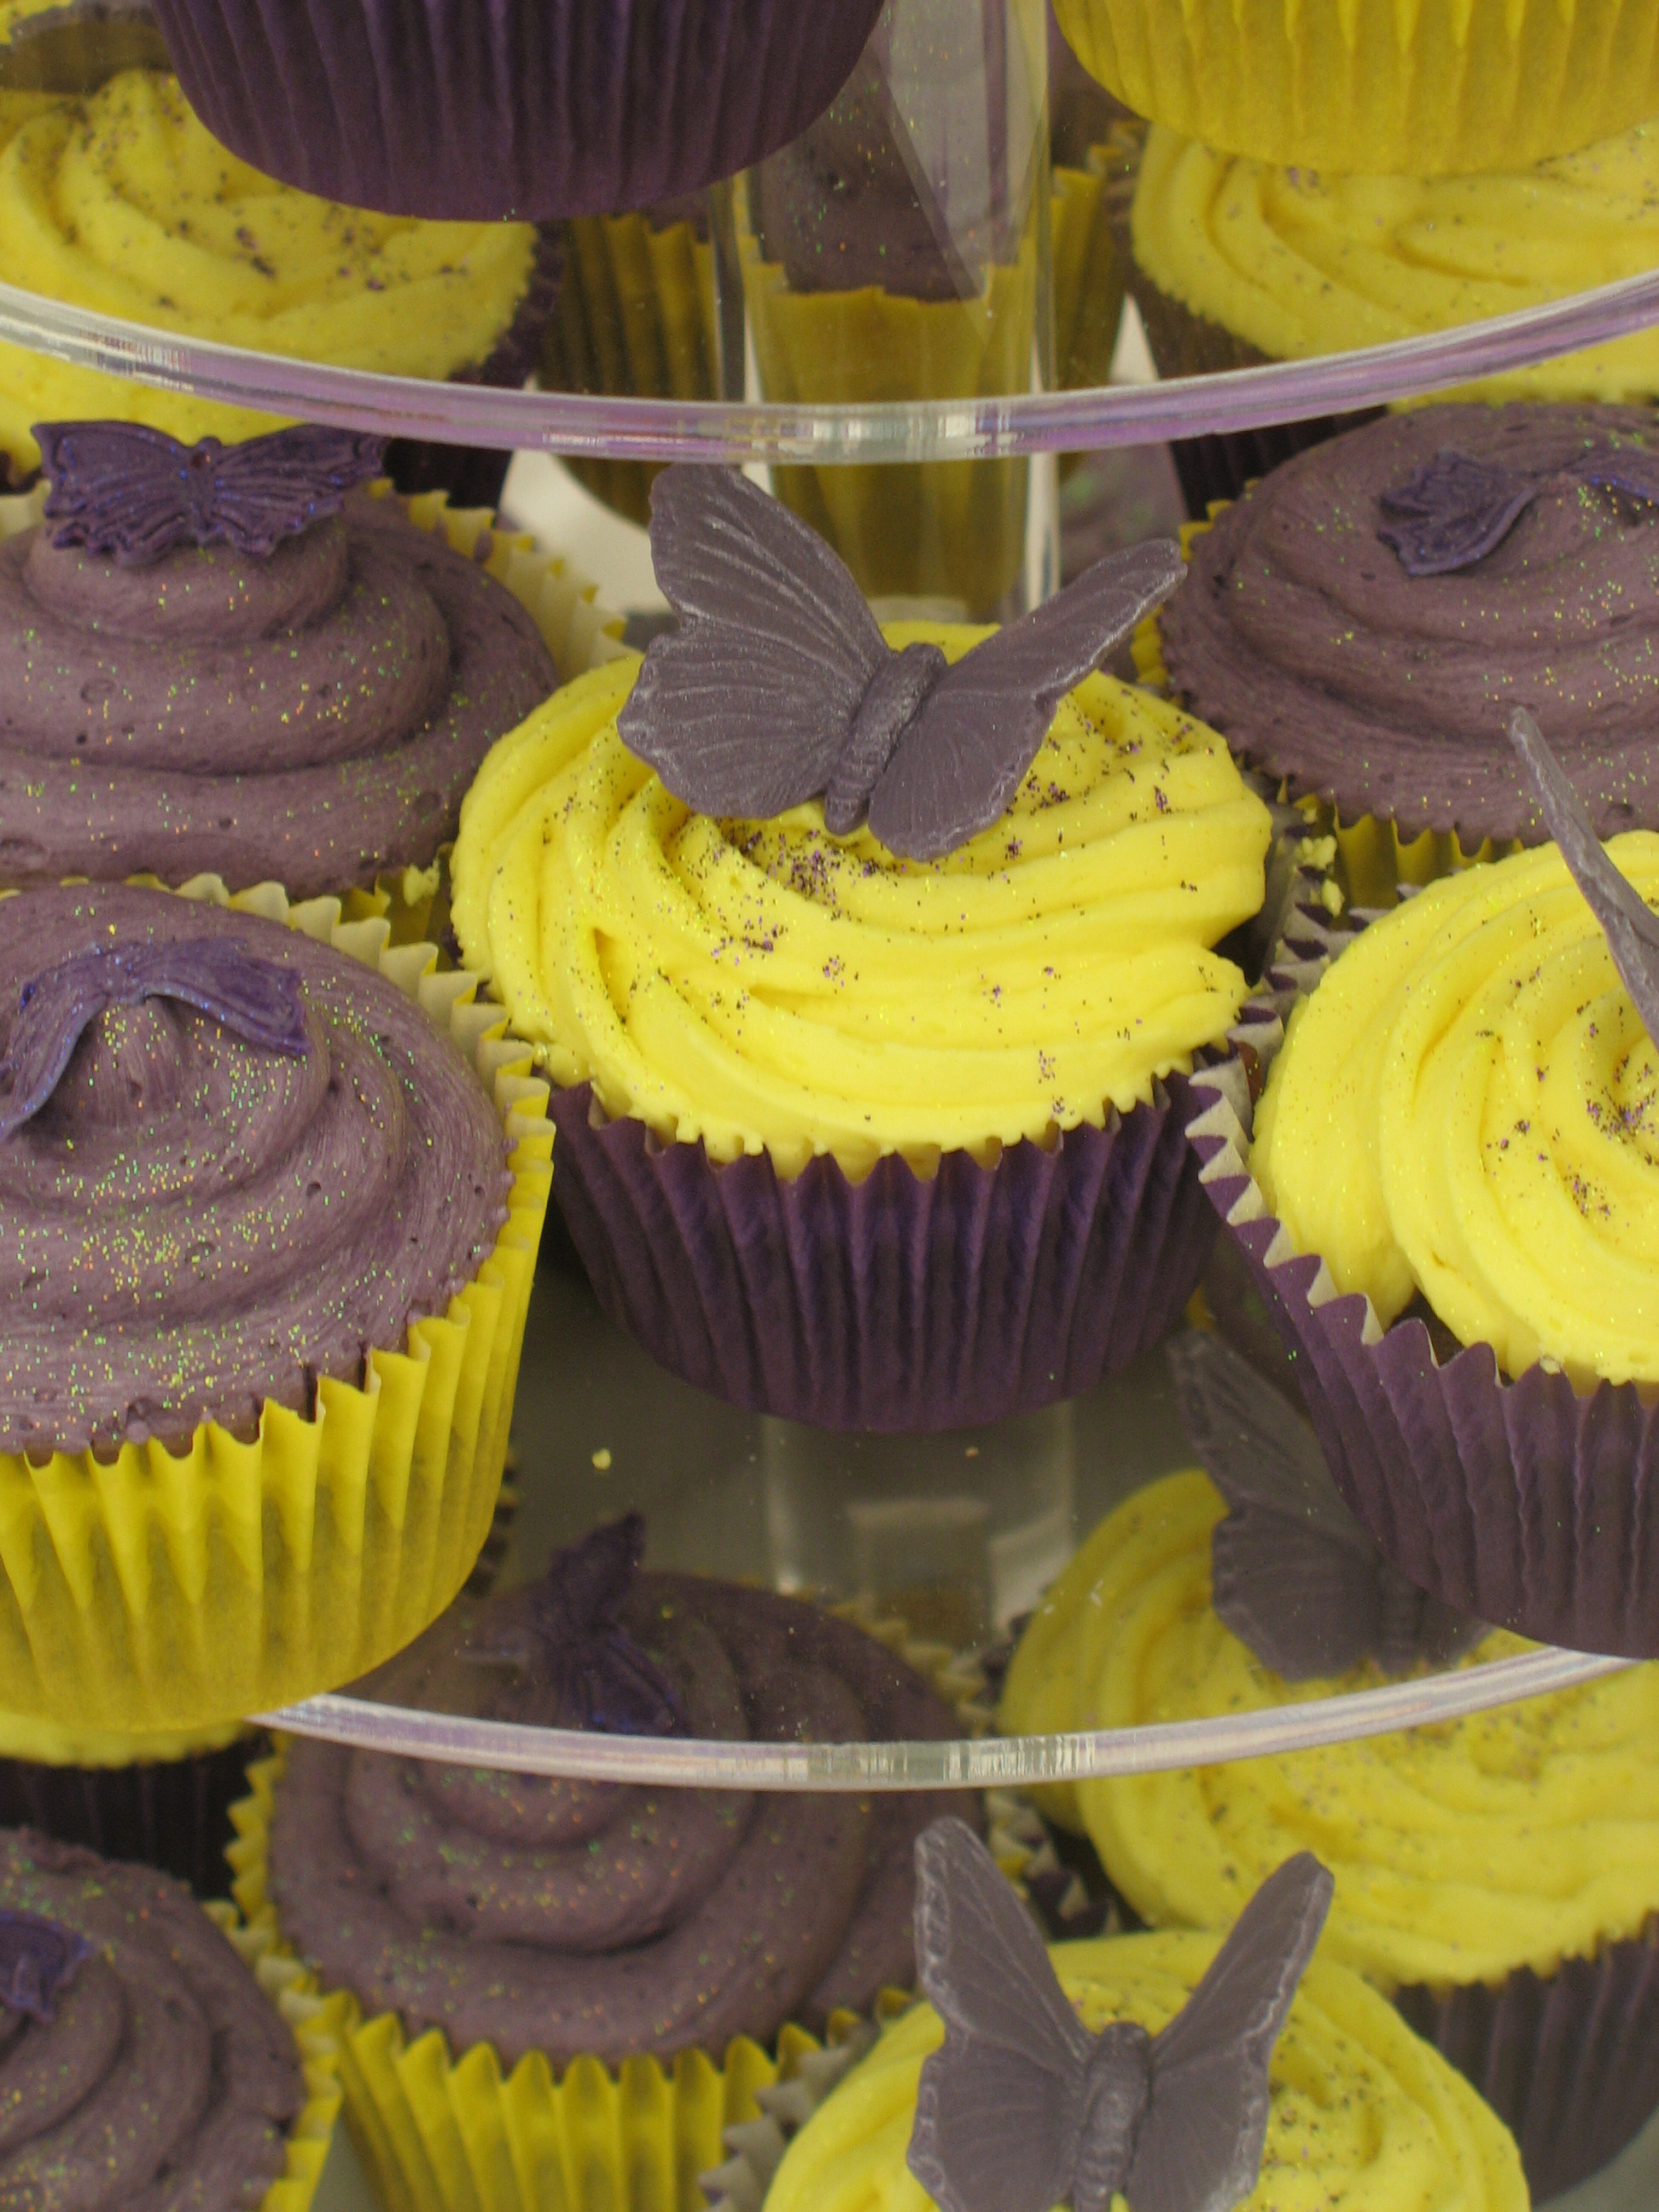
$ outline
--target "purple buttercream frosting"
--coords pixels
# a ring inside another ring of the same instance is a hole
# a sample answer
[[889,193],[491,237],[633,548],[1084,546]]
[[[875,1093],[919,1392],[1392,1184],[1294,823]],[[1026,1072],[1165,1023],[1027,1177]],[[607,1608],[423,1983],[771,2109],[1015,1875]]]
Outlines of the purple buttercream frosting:
[[[427,1765],[309,1741],[291,1747],[270,1833],[269,1883],[287,1936],[329,1985],[351,1988],[368,2013],[398,2012],[410,2039],[437,2027],[455,2053],[487,2041],[507,2066],[539,2050],[558,2070],[583,2051],[617,2064],[628,2056],[700,2048],[717,2057],[738,2033],[769,2042],[787,2020],[821,2027],[832,2009],[869,2010],[883,1986],[911,1984],[914,1840],[937,1808],[926,1794],[873,1797],[635,1788]],[[672,1685],[693,1736],[735,1741],[929,1739],[956,1735],[957,1717],[918,1674],[860,1630],[802,1601],[690,1575],[641,1571],[616,1605],[615,1623]],[[368,1686],[377,1698],[542,1726],[571,1724],[567,1670],[537,1663],[538,1585],[459,1605]]]
[[8,1923],[54,1927],[58,1944],[75,1948],[76,1964],[44,2012],[0,2008],[0,2194],[6,2203],[76,2212],[189,2205],[196,2212],[252,2212],[286,2169],[286,2133],[304,2105],[304,2086],[290,2033],[226,1938],[182,1887],[143,1867],[115,1863],[26,1831],[0,1832],[0,1906]]
[[305,1409],[319,1374],[359,1381],[368,1348],[402,1349],[410,1318],[442,1310],[492,1247],[509,1185],[502,1130],[489,1098],[455,1050],[395,984],[295,930],[153,890],[99,886],[54,888],[0,902],[0,1053],[20,1028],[19,988],[99,945],[175,962],[182,947],[233,947],[289,977],[301,1003],[304,1053],[257,1043],[178,996],[117,999],[88,1020],[42,1109],[0,1142],[0,1449],[39,1451],[184,1435],[210,1418],[250,1434],[264,1399]]
[[268,558],[246,555],[223,543],[177,545],[141,568],[31,530],[0,545],[0,885],[153,872],[173,884],[213,872],[234,889],[276,879],[296,898],[343,890],[396,866],[427,865],[457,828],[460,801],[490,744],[556,688],[557,673],[528,612],[477,565],[409,522],[397,504],[353,494],[342,513],[278,540]]
[[1331,799],[1343,819],[1392,817],[1407,839],[1425,828],[1537,843],[1548,836],[1536,799],[1504,737],[1510,714],[1522,707],[1536,714],[1603,836],[1659,820],[1659,509],[1629,487],[1656,481],[1659,427],[1650,410],[1591,406],[1452,404],[1391,416],[1316,447],[1272,471],[1193,541],[1188,581],[1159,617],[1171,687],[1251,763],[1302,794]]

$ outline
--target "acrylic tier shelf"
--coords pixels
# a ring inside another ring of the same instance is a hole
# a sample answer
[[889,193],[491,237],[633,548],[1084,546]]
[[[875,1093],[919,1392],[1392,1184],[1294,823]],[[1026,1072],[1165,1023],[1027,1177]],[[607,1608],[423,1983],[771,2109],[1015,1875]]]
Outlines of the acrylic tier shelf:
[[[913,1636],[967,1655],[957,1674],[971,1692],[975,1654],[995,1650],[1103,1514],[1139,1485],[1191,1462],[1160,1351],[1085,1397],[993,1429],[918,1438],[830,1436],[746,1413],[679,1383],[605,1319],[574,1269],[543,1261],[526,1336],[514,1424],[516,1501],[497,1571],[503,1583],[534,1577],[556,1547],[634,1507],[647,1515],[649,1564],[758,1582],[854,1604],[866,1620],[902,1620]],[[977,1729],[949,1741],[787,1744],[638,1738],[526,1728],[390,1705],[351,1694],[320,1698],[275,1717],[281,1727],[406,1755],[599,1779],[781,1790],[996,1787],[1216,1763],[1443,1720],[1583,1682],[1625,1662],[1541,1648],[1523,1656],[1246,1715],[1124,1730],[1006,1738]]]

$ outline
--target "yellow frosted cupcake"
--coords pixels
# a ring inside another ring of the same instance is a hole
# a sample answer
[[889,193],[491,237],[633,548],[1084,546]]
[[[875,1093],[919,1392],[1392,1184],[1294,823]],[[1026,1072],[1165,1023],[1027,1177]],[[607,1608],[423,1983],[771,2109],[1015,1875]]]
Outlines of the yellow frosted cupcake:
[[1289,954],[1239,1028],[1270,1073],[1255,1114],[1237,1090],[1193,1124],[1207,1188],[1233,1230],[1297,1360],[1300,1387],[1343,1495],[1403,1573],[1459,1611],[1555,1643],[1638,1656],[1659,1656],[1659,1487],[1648,1478],[1659,1439],[1649,1407],[1659,1374],[1659,1151],[1651,1126],[1659,1097],[1659,997],[1647,979],[1659,838],[1640,831],[1599,845],[1581,802],[1524,713],[1511,726],[1557,842],[1442,878],[1355,933],[1299,921]]
[[1137,113],[1212,146],[1269,162],[1335,173],[1431,176],[1534,163],[1602,139],[1659,111],[1659,47],[1653,10],[1641,0],[1470,0],[1460,8],[1439,0],[1407,13],[1385,0],[1290,8],[1283,0],[1201,0],[1177,9],[1158,0],[1054,0],[1060,26],[1087,70]]
[[[1297,1849],[1316,1848],[1336,1880],[1323,1954],[1362,1972],[1453,2061],[1517,2133],[1534,2196],[1552,2198],[1614,2156],[1659,2101],[1659,1791],[1649,1753],[1659,1723],[1659,1668],[1646,1666],[1468,1719],[1227,1765],[1083,1782],[1042,1793],[1048,1817],[1088,1833],[1114,1886],[1151,1925],[1225,1928],[1265,1873]],[[1007,1733],[1131,1727],[1249,1714],[1358,1691],[1453,1655],[1486,1663],[1527,1649],[1509,1633],[1454,1622],[1392,1574],[1334,1496],[1312,1436],[1285,1401],[1215,1340],[1188,1335],[1170,1346],[1183,1415],[1216,1480],[1194,1470],[1152,1483],[1102,1522],[1042,1602],[1015,1652],[999,1718]]]
[[[1159,1333],[1183,1302],[1204,1241],[1187,1208],[1182,1105],[1190,1069],[1224,1038],[1247,986],[1218,942],[1261,907],[1270,821],[1213,734],[1148,696],[1086,672],[1130,605],[1175,574],[1173,549],[1143,548],[1000,635],[913,625],[882,635],[829,550],[742,479],[690,470],[659,477],[653,494],[659,576],[690,621],[693,665],[664,650],[572,685],[495,749],[467,799],[453,864],[455,931],[555,1079],[561,1202],[603,1298],[667,1365],[721,1395],[827,1425],[939,1428],[987,1419],[1081,1389]],[[731,548],[723,581],[692,574],[700,557]],[[1062,637],[1066,672],[1030,673]]]
[[1127,2202],[1139,2212],[1177,2212],[1195,2203],[1237,2205],[1243,2212],[1308,2212],[1338,2203],[1355,2212],[1525,2212],[1528,2196],[1511,2138],[1466,2083],[1358,1977],[1312,1951],[1330,1879],[1309,1854],[1286,1862],[1257,1893],[1224,1945],[1215,1936],[1163,1932],[1044,1948],[994,1865],[957,1823],[944,1820],[918,1845],[918,1948],[931,2000],[895,2023],[799,2128],[763,2195],[763,2212],[861,2212],[935,2204],[950,2212],[1000,2203]]
[[[350,210],[272,183],[218,146],[197,119],[171,76],[133,68],[82,99],[0,93],[0,259],[9,282],[47,299],[204,341],[389,374],[517,384],[529,373],[551,304],[556,259],[532,225],[422,223]],[[277,418],[106,374],[10,345],[0,345],[0,446],[16,482],[39,464],[30,428],[35,421],[107,417],[143,422],[190,441],[211,434],[230,442],[272,428]],[[429,448],[393,451],[394,472],[406,490],[447,488],[477,503],[492,503],[497,489],[432,471]]]

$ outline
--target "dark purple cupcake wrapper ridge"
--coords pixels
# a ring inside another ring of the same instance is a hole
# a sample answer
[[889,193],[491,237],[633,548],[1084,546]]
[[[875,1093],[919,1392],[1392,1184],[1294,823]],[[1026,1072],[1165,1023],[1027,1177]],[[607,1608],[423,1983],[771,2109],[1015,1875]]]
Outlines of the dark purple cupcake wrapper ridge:
[[15,1759],[0,1759],[0,1826],[28,1826],[62,1842],[86,1847],[108,1858],[143,1862],[182,1881],[202,1899],[228,1898],[232,1877],[224,1854],[234,1834],[229,1808],[246,1794],[248,1761],[261,1753],[264,1739],[255,1734],[219,1749],[171,1760],[106,1768],[64,1766]]
[[1659,1934],[1651,1923],[1640,1937],[1607,1944],[1593,1956],[1567,1959],[1550,1975],[1520,1969],[1495,1988],[1475,1984],[1439,1994],[1415,1986],[1396,1991],[1395,2002],[1408,2024],[1462,2073],[1516,2137],[1534,2203],[1543,2205],[1601,2169],[1637,2135],[1659,2106]]
[[716,1164],[701,1144],[660,1143],[639,1119],[606,1119],[587,1084],[554,1092],[555,1194],[603,1309],[682,1380],[746,1408],[830,1429],[926,1432],[991,1423],[1085,1391],[1157,1341],[1179,1318],[1216,1234],[1185,1133],[1198,1103],[1188,1079],[1174,1075],[1127,1115],[1064,1133],[1051,1149],[1024,1140],[986,1168],[964,1152],[946,1152],[931,1179],[889,1154],[857,1183],[826,1155],[786,1179],[764,1153]]
[[775,0],[151,0],[185,94],[216,137],[266,173],[331,199],[398,215],[465,220],[550,219],[627,209],[690,192],[758,161],[806,130],[836,95],[855,64],[879,14],[880,0],[810,8]]
[[1638,1385],[1604,1382],[1581,1397],[1565,1374],[1539,1366],[1505,1382],[1489,1345],[1466,1346],[1442,1364],[1423,1320],[1409,1316],[1383,1329],[1365,1295],[1340,1295],[1321,1257],[1297,1255],[1248,1170],[1253,1106],[1246,1066],[1266,1079],[1294,998],[1314,988],[1339,943],[1326,918],[1304,908],[1233,1033],[1235,1058],[1194,1075],[1194,1088],[1209,1097],[1189,1127],[1205,1190],[1245,1256],[1256,1285],[1292,1355],[1296,1377],[1332,1474],[1346,1502],[1398,1571],[1455,1609],[1549,1644],[1635,1658],[1659,1657],[1659,1405],[1645,1405]]

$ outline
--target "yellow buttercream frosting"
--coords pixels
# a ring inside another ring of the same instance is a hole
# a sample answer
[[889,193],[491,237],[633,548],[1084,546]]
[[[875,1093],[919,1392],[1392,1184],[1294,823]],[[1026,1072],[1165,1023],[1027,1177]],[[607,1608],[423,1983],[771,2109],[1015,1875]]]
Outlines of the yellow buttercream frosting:
[[[1127,1110],[1228,1030],[1245,993],[1241,970],[1211,948],[1261,907],[1270,822],[1217,735],[1164,702],[1100,675],[1066,699],[1005,816],[937,864],[900,861],[867,832],[831,836],[817,801],[763,824],[695,816],[623,745],[615,726],[638,662],[616,662],[569,686],[492,750],[465,805],[453,866],[454,925],[467,961],[489,972],[517,1032],[531,1039],[559,1083],[591,1079],[607,1113],[641,1117],[665,1139],[703,1139],[717,1159],[767,1149],[787,1173],[823,1152],[855,1173],[892,1150],[925,1166],[944,1148],[994,1149]],[[908,623],[888,628],[894,645],[928,636],[957,658],[987,631]]]
[[[1659,121],[1528,169],[1452,177],[1337,175],[1224,155],[1158,126],[1148,132],[1130,224],[1134,258],[1159,289],[1274,360],[1302,359],[1399,340],[1522,309],[1659,266]],[[1644,329],[1594,349],[1463,387],[1453,397],[1639,403],[1659,394],[1659,329]]]
[[[227,153],[198,123],[171,76],[140,68],[122,72],[84,100],[0,93],[0,266],[7,281],[50,299],[211,342],[380,373],[439,380],[484,362],[511,322],[532,276],[538,237],[529,224],[417,222],[342,207],[273,182]],[[167,392],[0,343],[0,447],[21,472],[39,465],[30,427],[34,421],[107,416],[144,422],[189,440],[212,434],[229,441],[269,430],[277,417]]]
[[[1441,879],[1370,926],[1348,945],[1294,1012],[1258,1113],[1250,1170],[1297,1251],[1322,1256],[1340,1291],[1367,1293],[1386,1326],[1419,1291],[1462,1344],[1489,1343],[1511,1377],[1545,1358],[1580,1382],[1659,1380],[1659,1059],[1615,970],[1604,936],[1553,847],[1543,847]],[[1650,902],[1659,897],[1659,835],[1636,831],[1610,842],[1607,852]]]
[[[1364,1981],[1321,1954],[1306,1971],[1270,2063],[1271,2106],[1258,2183],[1239,2209],[1245,2212],[1526,2212],[1528,2197],[1513,2140],[1468,2083]],[[923,2212],[930,2201],[905,2164],[922,2063],[943,2040],[942,2023],[930,2005],[920,2004],[891,2026],[793,2140],[764,2199],[764,2212]],[[1097,2033],[1114,2021],[1133,2021],[1155,2033],[1183,2006],[1218,1947],[1217,1936],[1168,1931],[1055,1946],[1049,1953],[1062,1987],[1087,2027]]]
[[[1647,1665],[1466,1719],[1293,1753],[1082,1784],[1044,1805],[1050,1816],[1087,1829],[1112,1880],[1139,1915],[1155,1923],[1225,1927],[1285,1856],[1311,1848],[1334,1874],[1336,1889],[1320,1954],[1358,1969],[1381,1986],[1495,1984],[1522,1967],[1548,1975],[1564,1960],[1638,1935],[1659,1905],[1659,1665]],[[1380,1678],[1370,1667],[1345,1678],[1287,1685],[1258,1662],[1211,1608],[1211,1535],[1226,1508],[1206,1476],[1194,1470],[1147,1486],[1101,1523],[1044,1600],[1014,1656],[1000,1718],[1004,1730],[1121,1727],[1243,1714],[1376,1686]],[[1474,1665],[1527,1649],[1506,1632],[1492,1632],[1468,1657]]]

